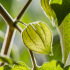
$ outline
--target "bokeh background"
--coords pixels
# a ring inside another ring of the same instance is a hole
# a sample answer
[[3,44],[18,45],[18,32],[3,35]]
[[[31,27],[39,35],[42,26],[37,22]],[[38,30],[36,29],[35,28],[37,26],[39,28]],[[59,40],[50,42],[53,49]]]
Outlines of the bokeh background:
[[[53,46],[52,50],[53,48],[53,55],[52,56],[40,54],[38,54],[34,52],[33,51],[36,61],[37,65],[41,66],[44,62],[48,62],[52,60],[61,60],[62,59],[62,55],[61,50],[60,41],[58,33],[56,29],[52,24],[48,18],[45,14],[41,6],[40,1],[41,0],[32,0],[31,4],[29,6],[26,11],[23,15],[21,19],[21,21],[27,24],[34,22],[41,21],[45,22],[51,29],[52,30],[53,38],[52,48]],[[12,48],[10,56],[13,60],[18,61],[22,61],[31,68],[32,66],[32,64],[28,50],[25,46],[22,40],[22,37],[20,33],[16,30],[15,31],[14,37],[11,47],[12,45]],[[26,4],[27,0],[0,0],[0,2],[12,17],[14,20],[18,14],[24,6]],[[4,41],[5,36],[7,27],[7,23],[5,21],[2,17],[0,14],[0,52]],[[22,30],[26,27],[20,23],[18,23],[18,26],[21,27]]]

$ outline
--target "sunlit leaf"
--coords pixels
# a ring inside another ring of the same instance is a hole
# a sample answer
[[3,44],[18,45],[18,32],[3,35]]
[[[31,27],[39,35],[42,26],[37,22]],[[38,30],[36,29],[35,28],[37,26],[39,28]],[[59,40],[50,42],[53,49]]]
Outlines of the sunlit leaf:
[[0,54],[0,62],[2,62],[10,64],[17,64],[18,66],[18,63],[17,63],[10,58],[6,56],[1,56]]
[[60,64],[56,65],[57,61],[53,61],[55,60],[52,61],[47,63],[45,63],[37,70],[63,70],[65,69],[61,68]]
[[60,61],[59,60],[56,62],[56,66],[60,65],[63,69],[64,68],[64,64]]
[[16,64],[12,66],[14,67],[10,67],[9,65],[7,65],[0,67],[0,70],[70,70],[70,65],[65,67],[64,68],[64,64],[60,61],[51,60],[53,61],[45,63],[43,65],[39,67],[38,65],[36,69],[32,69],[34,68],[30,69],[25,63],[21,62],[19,62],[19,65],[16,65]]
[[0,67],[0,70],[12,70],[10,69],[12,68],[7,65]]
[[57,19],[54,11],[51,7],[51,5],[49,3],[50,0],[41,0],[41,3],[42,7],[46,13],[47,15],[53,23],[56,23]]
[[[41,4],[47,15],[50,19],[56,21],[54,22],[59,24],[57,25],[60,25],[65,17],[66,17],[69,12],[70,14],[70,0],[41,0]],[[56,22],[57,21],[59,22]]]
[[65,67],[64,70],[70,70],[70,65],[69,65]]
[[31,69],[27,67],[25,63],[21,62],[19,64],[21,65],[16,65],[10,70],[31,70]]
[[0,67],[0,70],[32,70],[26,66],[27,65],[22,62],[17,63],[20,65],[15,64],[15,65],[12,66],[14,67],[9,67],[9,65],[7,65]]
[[42,22],[37,22],[30,24],[23,30],[22,35],[23,41],[26,47],[27,46],[29,49],[41,54],[51,54],[52,46],[51,48],[52,40],[52,36],[50,28],[44,23]]
[[42,7],[47,15],[53,23],[53,24],[57,22],[57,20],[54,10],[52,9],[50,3],[49,5],[50,0],[41,0],[41,3]]
[[[51,61],[53,58],[54,60],[62,60],[62,50],[61,49],[60,41],[57,39],[60,38],[57,36],[53,39],[53,45],[52,46],[53,48],[52,48],[52,51],[53,51],[53,56],[50,56],[49,55],[48,56],[46,55],[46,58],[48,58],[49,61]],[[54,43],[54,41],[56,42]],[[55,39],[55,40],[54,40]],[[58,41],[57,40],[58,40]],[[59,50],[59,51],[58,50]],[[58,51],[58,52],[57,51]],[[57,52],[57,53],[56,52]],[[60,57],[59,57],[60,56]]]
[[51,0],[51,6],[56,14],[56,16],[58,20],[58,25],[60,25],[63,20],[67,15],[69,12],[70,14],[70,0]]
[[[53,10],[55,12],[55,15],[53,17],[52,14],[49,14],[50,17],[52,17],[54,19],[54,17],[56,15],[56,17],[58,22],[55,21],[55,23],[58,23],[58,25],[60,25],[59,27],[60,36],[62,37],[60,39],[61,39],[61,44],[62,44],[62,55],[63,55],[63,61],[65,65],[66,61],[68,57],[68,55],[70,50],[70,45],[69,42],[70,42],[70,24],[69,23],[70,22],[70,14],[69,13],[70,13],[70,0],[41,0],[41,3],[44,10],[44,9],[48,17],[48,13],[50,13],[50,11],[53,13]],[[47,6],[49,6],[47,7]],[[50,10],[50,9],[52,9]],[[49,12],[47,13],[47,12]],[[61,25],[60,24],[61,24]]]
[[63,53],[63,57],[64,63],[65,63],[68,57],[68,55],[70,51],[70,42],[69,44],[70,40],[70,14],[68,14],[63,21],[63,22],[59,27],[60,34],[61,36],[62,45],[63,51],[62,49]]

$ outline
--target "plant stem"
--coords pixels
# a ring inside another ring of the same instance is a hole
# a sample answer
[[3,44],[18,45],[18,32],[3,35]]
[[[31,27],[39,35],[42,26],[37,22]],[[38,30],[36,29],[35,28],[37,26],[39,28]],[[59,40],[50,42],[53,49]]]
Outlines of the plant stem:
[[[33,53],[29,48],[29,52],[32,60],[33,66],[33,70],[36,70],[36,65],[35,60],[33,54]],[[22,32],[20,28],[16,25],[15,28],[21,33]],[[23,24],[26,26],[28,25]],[[22,23],[21,21],[20,23]]]
[[2,56],[4,54],[5,55],[9,54],[8,51],[10,49],[9,45],[10,47],[10,43],[13,35],[14,29],[13,27],[8,26],[5,38],[2,48],[1,52]]
[[21,33],[22,32],[18,26],[16,24],[15,28]]
[[[33,53],[29,48],[29,52],[32,60],[33,65],[33,69],[36,70],[36,65],[35,60],[33,54]],[[20,28],[18,26],[14,27],[21,33],[22,32]]]
[[35,60],[33,54],[33,52],[29,49],[30,54],[32,59],[33,65],[33,69],[36,70],[36,65]]
[[27,26],[27,24],[26,24],[21,21],[17,20],[16,22],[20,22],[21,23],[25,26]]
[[20,19],[24,13],[31,2],[33,0],[28,0],[28,1],[20,12],[16,18],[16,20],[20,20]]
[[3,17],[4,18],[8,25],[8,26],[5,38],[4,42],[2,47],[1,54],[3,54],[7,55],[10,43],[13,35],[14,29],[13,24],[13,20],[9,14],[0,3],[0,13]]
[[13,21],[12,17],[10,16],[8,12],[4,9],[4,8],[0,3],[0,13],[6,21],[8,24],[8,25],[12,25]]
[[[15,22],[9,14],[1,4],[0,5],[0,13],[3,17],[7,23],[8,25],[6,36],[4,41],[2,49],[1,54],[5,54],[6,55],[9,49],[10,44],[14,31],[16,27],[17,29]],[[17,17],[18,21],[20,19],[25,11],[29,5],[31,1],[32,0],[28,0],[28,2],[26,4]],[[16,23],[17,23],[17,22],[16,21]]]
[[[33,0],[28,0],[28,1],[24,7],[21,11],[16,18],[16,20],[14,22],[13,20],[9,14],[3,7],[0,3],[0,13],[3,17],[7,23],[8,25],[8,26],[5,39],[3,45],[1,52],[2,56],[3,54],[6,55],[8,54],[8,51],[10,47],[9,48],[11,41],[15,28],[21,33],[21,31],[17,25],[16,24],[17,22],[16,21],[20,19],[27,8],[31,2]],[[29,50],[32,60],[34,68],[36,70],[36,66],[33,54],[31,50]],[[4,64],[3,62],[2,65]]]

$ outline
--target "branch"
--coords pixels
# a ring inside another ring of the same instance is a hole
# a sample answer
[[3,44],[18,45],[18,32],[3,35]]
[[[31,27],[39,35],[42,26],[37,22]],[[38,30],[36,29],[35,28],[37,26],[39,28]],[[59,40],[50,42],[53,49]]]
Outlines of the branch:
[[4,53],[4,55],[8,55],[9,54],[8,51],[10,49],[9,45],[10,47],[10,43],[14,32],[14,28],[9,26],[8,26],[5,38],[1,51],[2,56]]
[[20,20],[20,19],[24,13],[31,2],[33,0],[28,0],[28,1],[20,12],[16,18],[16,20]]
[[7,55],[8,53],[10,43],[13,35],[14,29],[13,24],[13,20],[11,16],[9,14],[0,3],[0,13],[3,17],[9,26],[8,26],[5,38],[4,42],[2,47],[1,54],[3,54]]
[[[19,22],[16,21],[19,20],[22,16],[25,11],[31,2],[33,0],[28,0],[28,1],[24,7],[21,11],[16,18],[16,20],[14,22],[13,20],[9,14],[3,7],[0,3],[0,13],[8,24],[10,26],[8,26],[6,35],[3,45],[1,52],[1,54],[3,54],[7,55],[8,53],[8,51],[10,47],[9,48],[10,44],[14,31],[15,27],[21,34],[21,32],[20,28],[15,24]],[[32,60],[34,67],[35,70],[36,70],[36,66],[33,54],[31,50],[29,50]],[[3,66],[3,63],[2,64]]]
[[[15,28],[20,31],[16,26],[16,24],[14,24],[19,22],[14,21],[7,11],[6,11],[2,5],[0,3],[0,13],[3,17],[9,26],[7,29],[6,35],[5,38],[2,49],[1,54],[3,54],[7,55],[9,48],[10,44],[13,34]],[[17,17],[18,21],[20,19],[25,11],[29,5],[31,1],[32,0],[28,0],[28,2],[26,4]]]
[[29,50],[31,57],[33,64],[33,70],[36,70],[36,65],[35,60],[33,54],[34,53],[30,50]]
[[13,21],[12,17],[10,16],[8,12],[4,9],[4,8],[0,3],[0,13],[8,24],[8,25],[12,25]]

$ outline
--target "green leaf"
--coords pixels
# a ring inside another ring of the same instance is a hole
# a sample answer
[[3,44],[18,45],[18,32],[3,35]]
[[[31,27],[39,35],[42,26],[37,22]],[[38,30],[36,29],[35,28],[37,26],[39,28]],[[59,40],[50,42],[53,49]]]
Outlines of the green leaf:
[[[70,14],[69,13],[70,13],[70,0],[51,0],[51,1],[50,0],[41,0],[41,3],[44,10],[44,9],[48,17],[49,16],[53,18],[53,20],[55,20],[55,23],[58,23],[58,25],[60,25],[59,27],[59,32],[61,37],[60,39],[61,39],[61,44],[62,44],[62,55],[63,55],[63,61],[65,65],[65,64],[68,57],[68,55],[70,50],[70,43],[69,42],[70,42],[70,24],[69,23],[70,23]],[[55,15],[53,15],[54,14],[53,11],[55,12]],[[56,20],[54,19],[54,17],[56,18]],[[52,9],[50,10],[50,9]],[[57,22],[57,21],[59,21]],[[51,11],[51,12],[50,12]],[[49,14],[48,14],[49,13]],[[53,15],[53,16],[52,15]],[[56,16],[56,17],[55,17]],[[61,24],[61,25],[60,25]]]
[[47,63],[45,63],[37,70],[63,70],[65,69],[61,68],[60,64],[56,65],[57,61],[53,61],[55,60],[52,61]]
[[60,25],[64,19],[68,14],[69,12],[70,14],[70,0],[51,0],[51,6],[54,11],[56,14],[56,16],[58,20],[58,25]]
[[[41,4],[47,15],[47,16],[51,17],[49,18],[55,21],[55,23],[59,23],[57,24],[60,25],[65,17],[66,17],[69,12],[70,14],[70,0],[50,0],[52,1],[48,0],[41,0]],[[57,20],[58,22],[56,22]]]
[[[57,36],[53,39],[53,45],[52,46],[53,47],[52,50],[53,50],[53,56],[50,56],[50,55],[46,55],[46,58],[48,58],[49,61],[51,61],[53,58],[54,60],[62,60],[62,49],[61,49],[60,41],[58,40],[59,37]],[[55,43],[54,43],[55,40]],[[58,40],[58,41],[57,40]],[[59,50],[59,51],[58,50]],[[58,51],[58,52],[57,52]],[[60,57],[59,57],[60,56]]]
[[18,66],[18,63],[17,63],[10,58],[6,56],[3,55],[2,57],[0,54],[0,62],[2,62],[10,64],[17,64]]
[[27,67],[25,63],[21,62],[19,64],[21,65],[16,65],[10,70],[31,70],[31,69]]
[[68,14],[63,21],[63,22],[59,27],[60,34],[61,38],[62,46],[63,58],[64,64],[65,64],[68,57],[68,55],[70,51],[70,42],[69,44],[70,40],[70,14]]
[[60,65],[63,69],[64,68],[64,64],[60,61],[59,60],[56,62],[56,66]]
[[41,0],[41,3],[42,7],[46,13],[47,15],[54,24],[56,21],[57,21],[55,13],[53,9],[52,9],[50,4],[49,3],[50,0]]
[[64,70],[70,70],[70,65],[69,65],[65,67]]
[[7,65],[0,67],[0,70],[12,70],[10,69],[12,68]]
[[51,54],[52,50],[51,43],[52,45],[52,36],[50,28],[44,23],[42,22],[36,22],[31,24],[30,24],[23,30],[22,35],[23,41],[26,47],[30,48],[29,49],[41,54]]
[[0,67],[0,70],[31,70],[31,69],[27,67],[25,63],[21,62],[17,63],[20,65],[15,64],[15,65],[12,66],[14,67],[9,67],[9,65],[7,65]]

